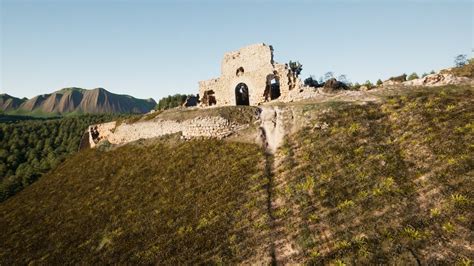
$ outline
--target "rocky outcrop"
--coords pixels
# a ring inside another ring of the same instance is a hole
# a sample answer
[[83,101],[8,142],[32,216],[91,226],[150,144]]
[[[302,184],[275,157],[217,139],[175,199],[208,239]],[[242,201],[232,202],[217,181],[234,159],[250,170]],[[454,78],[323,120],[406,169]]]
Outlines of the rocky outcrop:
[[338,81],[334,78],[331,78],[325,82],[323,88],[323,92],[327,93],[331,93],[337,91],[343,90],[347,90],[348,88],[348,86],[342,82]]
[[266,106],[261,108],[260,118],[261,124],[260,128],[261,132],[261,136],[260,137],[263,144],[267,151],[274,154],[283,142],[285,134],[284,122],[281,114],[282,112],[280,108],[273,106]]
[[428,75],[424,77],[406,81],[406,74],[397,77],[393,77],[383,82],[383,87],[398,86],[427,86],[429,87],[434,86],[457,85],[474,85],[473,79],[466,77],[460,77],[444,71],[439,72],[441,73],[436,73]]
[[438,74],[433,74],[425,76],[425,77],[404,82],[403,85],[408,86],[434,86],[455,85],[474,85],[473,81],[474,80],[466,77],[459,77],[452,74],[446,74],[436,73]]
[[407,80],[407,76],[408,75],[404,74],[403,75],[391,77],[387,80],[384,81],[382,85],[385,86],[392,86],[399,85],[406,81]]

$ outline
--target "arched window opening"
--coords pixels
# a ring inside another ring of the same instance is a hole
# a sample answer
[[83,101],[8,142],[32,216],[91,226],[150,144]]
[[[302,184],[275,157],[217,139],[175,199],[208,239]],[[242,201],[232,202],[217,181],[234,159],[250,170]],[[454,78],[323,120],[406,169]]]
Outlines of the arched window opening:
[[239,77],[243,75],[244,73],[244,68],[243,67],[239,67],[236,71],[236,76]]

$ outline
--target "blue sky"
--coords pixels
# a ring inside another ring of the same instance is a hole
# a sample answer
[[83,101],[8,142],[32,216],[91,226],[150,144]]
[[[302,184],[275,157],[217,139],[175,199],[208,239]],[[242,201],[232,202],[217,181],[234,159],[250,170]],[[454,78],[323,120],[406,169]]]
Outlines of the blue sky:
[[452,66],[454,55],[461,54],[472,56],[474,15],[473,1],[406,1],[300,1],[296,0],[268,1],[211,0],[203,1],[144,1],[80,0],[47,1],[1,0],[1,62],[0,91],[20,97],[29,97],[73,86],[87,88],[103,87],[113,92],[154,99],[174,93],[198,93],[198,81],[219,76],[221,59],[224,53],[249,44],[265,42],[274,46],[276,62],[284,63],[290,60],[299,60],[303,65],[302,78],[312,75],[319,77],[328,71],[347,75],[352,82],[374,81],[406,72],[427,72]]

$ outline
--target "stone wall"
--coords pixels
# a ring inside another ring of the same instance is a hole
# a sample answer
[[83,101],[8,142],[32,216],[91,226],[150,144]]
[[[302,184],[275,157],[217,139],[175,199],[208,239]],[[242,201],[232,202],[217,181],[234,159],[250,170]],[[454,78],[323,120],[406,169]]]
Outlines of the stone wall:
[[[148,121],[138,122],[130,124],[123,123],[117,126],[115,122],[93,125],[89,127],[89,141],[92,148],[96,146],[101,142],[106,140],[112,144],[123,144],[141,139],[145,139],[163,136],[168,134],[181,133],[184,139],[189,139],[195,137],[203,137],[216,138],[220,139],[228,136],[235,132],[248,127],[248,125],[240,125],[229,121],[219,116],[213,117],[199,117],[192,119],[183,121],[165,120],[160,119]],[[97,136],[93,137],[94,130],[98,132]]]
[[212,97],[214,97],[217,106],[237,105],[235,92],[238,84],[242,83],[246,84],[249,90],[249,105],[258,105],[270,100],[265,94],[267,86],[273,78],[279,81],[281,98],[277,98],[284,101],[287,97],[290,90],[297,89],[302,85],[301,81],[295,77],[291,70],[285,64],[278,64],[273,61],[273,48],[262,43],[248,46],[232,52],[226,53],[222,61],[221,70],[221,77],[199,82],[199,93],[202,105],[210,105],[205,97],[212,91]]

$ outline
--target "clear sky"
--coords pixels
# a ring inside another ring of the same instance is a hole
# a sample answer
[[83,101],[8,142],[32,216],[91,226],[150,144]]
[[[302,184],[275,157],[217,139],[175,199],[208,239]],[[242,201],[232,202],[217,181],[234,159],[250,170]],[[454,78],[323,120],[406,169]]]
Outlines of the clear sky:
[[374,81],[406,72],[427,72],[452,66],[454,56],[461,53],[472,57],[474,14],[473,1],[442,0],[394,1],[308,1],[293,0],[271,1],[208,0],[202,1],[167,1],[57,0],[53,1],[29,0],[1,0],[1,62],[0,91],[19,97],[29,97],[73,86],[87,88],[103,87],[113,92],[144,98],[152,97],[156,100],[169,94],[198,92],[198,81],[219,76],[221,60],[224,52],[255,43],[273,44],[276,61],[282,63],[298,59],[303,65],[302,79],[312,74],[318,77],[329,71],[347,75],[352,82]]

